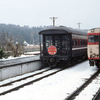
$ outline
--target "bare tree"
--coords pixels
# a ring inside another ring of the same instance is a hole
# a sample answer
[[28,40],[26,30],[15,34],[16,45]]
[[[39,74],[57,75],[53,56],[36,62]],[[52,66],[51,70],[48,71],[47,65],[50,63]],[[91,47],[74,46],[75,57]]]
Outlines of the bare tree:
[[23,39],[19,36],[20,37],[16,37],[16,40],[13,36],[9,36],[8,33],[2,32],[4,33],[0,33],[0,44],[2,48],[6,51],[12,51],[14,57],[18,56],[19,54],[23,53],[22,50],[23,52],[22,48],[24,48],[19,44],[18,40]]

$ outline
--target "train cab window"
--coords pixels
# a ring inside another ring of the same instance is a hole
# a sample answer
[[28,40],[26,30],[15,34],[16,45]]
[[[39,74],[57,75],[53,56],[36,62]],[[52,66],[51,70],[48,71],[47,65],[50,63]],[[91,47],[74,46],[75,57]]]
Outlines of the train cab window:
[[98,39],[98,35],[90,35],[88,38],[88,42],[95,42],[93,43],[98,42],[99,38]]

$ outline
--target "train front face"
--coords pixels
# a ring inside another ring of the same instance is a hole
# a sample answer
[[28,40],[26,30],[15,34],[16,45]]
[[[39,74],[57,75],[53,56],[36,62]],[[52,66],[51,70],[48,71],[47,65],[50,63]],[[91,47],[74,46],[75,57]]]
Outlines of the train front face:
[[43,66],[49,65],[54,66],[58,63],[62,63],[62,61],[64,61],[68,60],[71,56],[71,34],[68,34],[66,31],[57,29],[55,30],[50,29],[48,30],[41,31],[39,34],[40,36],[40,49],[41,55],[40,53],[40,58],[42,62]]
[[96,29],[92,29],[88,31],[88,57],[90,65],[91,66],[97,65],[95,66],[100,67],[100,28],[94,28]]

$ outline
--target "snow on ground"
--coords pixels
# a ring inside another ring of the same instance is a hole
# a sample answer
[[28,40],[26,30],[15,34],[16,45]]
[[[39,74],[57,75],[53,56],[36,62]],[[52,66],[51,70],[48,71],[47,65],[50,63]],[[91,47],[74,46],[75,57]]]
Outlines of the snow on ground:
[[24,53],[24,54],[28,55],[40,53],[40,51],[36,51],[34,52],[30,52]]
[[[100,73],[97,78],[95,80],[94,79],[90,85],[89,83],[89,86],[84,89],[80,94],[80,95],[75,98],[75,100],[92,100],[91,97],[92,99],[98,90],[99,90],[100,86]],[[99,100],[99,99],[98,98],[98,100]]]
[[24,57],[35,56],[34,54],[41,53],[38,51],[34,51],[36,52],[28,52],[19,56],[20,57],[13,57],[11,56],[6,59],[5,58],[1,59],[0,60],[1,61],[9,60],[14,59],[23,58]]
[[[88,78],[99,69],[95,68],[97,67],[91,67],[90,68],[89,63],[90,62],[86,61],[80,64],[78,64],[72,67],[68,68],[65,70],[55,74],[55,75],[50,76],[47,78],[41,80],[37,82],[30,85],[24,87],[18,90],[5,95],[0,96],[0,100],[42,100],[40,99],[45,100],[63,100],[67,97],[75,90],[86,81],[87,77]],[[87,90],[87,93],[91,93],[91,91],[89,90]],[[82,100],[82,99],[83,98],[79,99]],[[86,99],[84,100],[89,100],[87,99]],[[91,97],[92,99],[92,96]]]

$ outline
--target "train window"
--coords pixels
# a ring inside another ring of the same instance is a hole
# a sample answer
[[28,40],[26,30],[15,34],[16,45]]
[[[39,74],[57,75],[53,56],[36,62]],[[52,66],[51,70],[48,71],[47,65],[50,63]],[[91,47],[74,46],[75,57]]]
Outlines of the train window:
[[80,45],[81,47],[81,42],[82,42],[80,39]]
[[88,38],[88,42],[98,42],[98,35],[90,35]]
[[72,47],[74,47],[74,40],[72,40]]
[[62,47],[63,47],[67,48],[67,44],[68,40],[67,42],[68,38],[67,40],[67,35],[63,35],[62,38]]
[[84,41],[82,39],[82,47],[84,43],[83,44]]
[[45,36],[46,47],[47,46],[49,46],[53,44],[53,40],[52,36]]
[[75,40],[73,40],[73,47],[75,47]]
[[60,37],[62,36],[59,35],[57,36],[55,36],[55,46],[60,46]]
[[75,40],[75,46],[77,46],[77,40]]
[[81,39],[81,45],[82,47],[82,42],[83,42]]
[[78,46],[80,46],[80,40],[78,38]]
[[84,46],[84,40],[81,41],[83,41],[82,45]]

